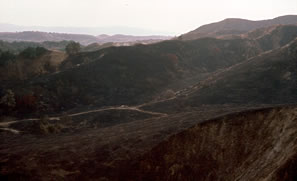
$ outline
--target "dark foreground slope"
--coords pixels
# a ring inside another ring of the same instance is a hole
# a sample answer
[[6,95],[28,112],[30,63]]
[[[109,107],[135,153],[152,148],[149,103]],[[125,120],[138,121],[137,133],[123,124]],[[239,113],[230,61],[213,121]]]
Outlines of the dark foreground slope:
[[258,110],[235,114],[216,119],[199,124],[187,130],[173,136],[154,148],[148,153],[141,157],[135,166],[130,168],[130,172],[126,171],[127,178],[139,180],[296,180],[297,176],[297,111],[296,107],[288,107],[286,108],[277,108]]
[[[153,180],[266,180],[296,180],[297,134],[297,111],[296,106],[254,110],[233,114],[213,119],[208,119],[214,116],[232,111],[226,107],[210,107],[206,109],[200,108],[195,111],[135,121],[109,127],[88,129],[84,131],[78,131],[73,133],[55,134],[44,136],[37,136],[24,134],[20,135],[0,135],[2,140],[0,144],[0,171],[1,179],[18,180],[22,179],[29,180]],[[241,110],[237,106],[237,111]]]

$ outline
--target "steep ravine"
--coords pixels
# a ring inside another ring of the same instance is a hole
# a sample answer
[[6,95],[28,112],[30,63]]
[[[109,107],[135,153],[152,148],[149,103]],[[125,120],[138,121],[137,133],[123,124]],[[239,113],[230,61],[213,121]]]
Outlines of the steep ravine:
[[296,179],[297,173],[297,107],[286,107],[284,108],[274,108],[250,111],[242,113],[238,113],[202,123],[171,137],[154,148],[148,153],[143,156],[131,166],[127,172],[122,172],[121,178],[141,180],[292,180]]

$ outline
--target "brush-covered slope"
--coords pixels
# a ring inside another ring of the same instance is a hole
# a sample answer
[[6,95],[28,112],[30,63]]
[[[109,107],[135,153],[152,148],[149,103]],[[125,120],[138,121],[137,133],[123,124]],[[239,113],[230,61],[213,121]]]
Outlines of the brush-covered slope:
[[21,52],[27,48],[32,47],[32,48],[41,47],[52,50],[64,50],[65,48],[69,43],[69,41],[64,41],[56,42],[52,41],[38,42],[18,41],[20,42],[9,42],[0,40],[0,50],[3,51],[8,51],[17,54]]
[[[34,77],[37,77],[44,74],[49,74],[57,71],[60,65],[64,60],[68,56],[64,52],[56,50],[51,51],[38,47],[36,48],[28,48],[26,49],[18,55],[17,55],[15,59],[2,63],[0,67],[0,81],[2,82],[4,81],[13,83],[14,81],[27,80]],[[39,49],[40,53],[37,53]]]
[[[297,111],[296,107],[284,107],[250,111],[231,115],[201,123],[189,129],[175,135],[164,141],[140,158],[127,172],[123,171],[120,178],[142,180],[209,180],[295,180],[297,177]],[[125,170],[123,163],[123,170]]]
[[222,21],[205,25],[202,26],[188,33],[184,34],[180,36],[180,39],[185,40],[191,40],[203,37],[213,37],[225,35],[239,34],[246,33],[249,31],[255,30],[259,28],[267,27],[275,25],[297,24],[297,15],[289,15],[287,16],[283,16],[268,20],[254,21],[242,19],[236,19],[234,18],[226,19]]

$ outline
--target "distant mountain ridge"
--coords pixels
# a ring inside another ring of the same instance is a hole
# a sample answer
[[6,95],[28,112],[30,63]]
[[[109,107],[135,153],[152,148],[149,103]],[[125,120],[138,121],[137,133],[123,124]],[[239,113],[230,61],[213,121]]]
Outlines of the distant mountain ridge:
[[209,24],[201,26],[198,28],[194,30],[180,36],[179,38],[183,40],[191,40],[204,37],[216,37],[224,35],[239,34],[245,33],[261,28],[278,25],[291,25],[289,24],[297,25],[297,15],[288,15],[284,16],[281,16],[273,19],[256,21],[234,18],[229,18],[222,21]]
[[115,35],[102,35],[96,36],[99,41],[103,43],[112,42],[129,42],[133,41],[154,40],[166,40],[172,38],[169,36],[162,36],[158,35],[146,36],[139,36],[127,35],[117,34]]
[[18,41],[44,42],[45,41],[65,41],[63,40],[70,41],[75,41],[85,45],[96,43],[103,44],[101,43],[113,42],[117,43],[120,42],[128,42],[152,40],[166,40],[172,38],[169,36],[142,36],[120,35],[115,35],[111,36],[107,35],[101,35],[97,36],[82,34],[78,34],[56,33],[51,33],[35,31],[26,31],[22,32],[0,32],[0,40],[9,41],[9,42]]
[[4,23],[0,23],[0,32],[16,32],[31,31],[52,32],[60,33],[77,34],[87,34],[95,36],[101,34],[126,34],[139,36],[152,35],[170,35],[175,34],[172,32],[167,32],[149,29],[133,27],[125,26],[114,26],[92,27],[87,27],[81,26],[83,27],[67,26],[25,26],[13,24]]

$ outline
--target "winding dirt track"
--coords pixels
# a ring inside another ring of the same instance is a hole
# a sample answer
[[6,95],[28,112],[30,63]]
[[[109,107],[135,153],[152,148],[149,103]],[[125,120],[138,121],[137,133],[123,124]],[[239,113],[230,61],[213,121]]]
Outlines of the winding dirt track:
[[[111,110],[127,110],[140,112],[148,114],[155,115],[161,117],[166,116],[168,115],[164,113],[154,112],[148,111],[139,109],[138,106],[134,107],[124,106],[120,106],[116,107],[112,107],[100,109],[96,109],[87,111],[80,112],[67,115],[67,116],[72,117],[88,114],[100,112]],[[19,131],[14,129],[8,128],[11,124],[23,121],[37,121],[41,119],[39,118],[28,118],[30,119],[25,119],[12,121],[4,122],[0,122],[0,130],[9,131],[18,135]],[[49,117],[49,120],[61,120],[59,119],[63,116],[58,116],[54,117]]]

